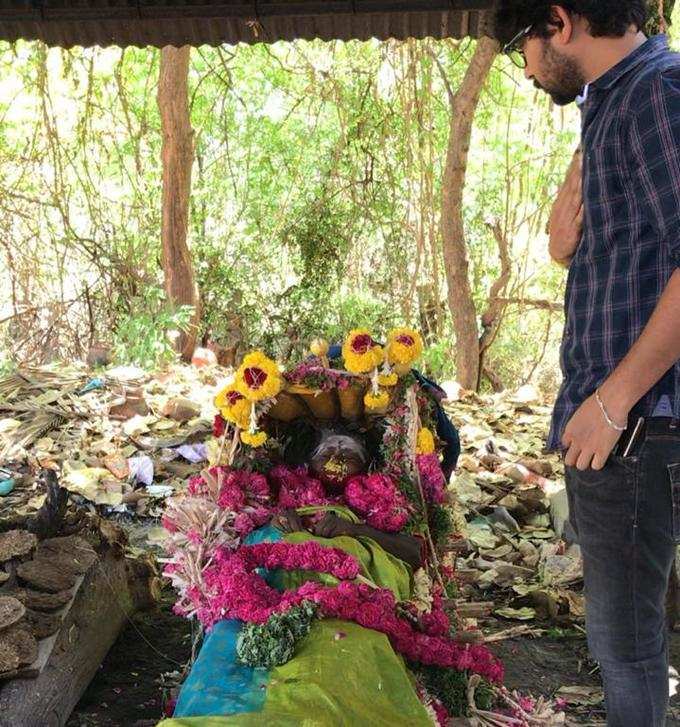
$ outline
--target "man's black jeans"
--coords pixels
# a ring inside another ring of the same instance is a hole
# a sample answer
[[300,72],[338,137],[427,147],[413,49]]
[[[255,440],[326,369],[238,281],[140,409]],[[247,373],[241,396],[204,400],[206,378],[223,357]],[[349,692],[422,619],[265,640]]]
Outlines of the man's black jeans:
[[586,600],[586,626],[591,655],[600,663],[604,684],[608,727],[662,727],[665,723],[669,687],[665,601],[668,581],[675,554],[675,544],[680,541],[680,429],[668,419],[650,419],[646,423],[644,432],[628,457],[613,455],[602,471],[567,469],[566,476],[571,521],[583,553]]

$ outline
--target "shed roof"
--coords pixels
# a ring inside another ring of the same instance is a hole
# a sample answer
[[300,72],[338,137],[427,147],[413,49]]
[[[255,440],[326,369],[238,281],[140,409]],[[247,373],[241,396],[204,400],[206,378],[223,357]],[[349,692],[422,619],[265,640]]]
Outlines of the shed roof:
[[146,46],[254,43],[298,39],[397,39],[430,37],[441,38],[478,37],[491,34],[491,11],[494,0],[331,0],[252,0],[248,2],[217,0],[26,0],[0,0],[0,40],[39,39],[52,46],[97,45]]

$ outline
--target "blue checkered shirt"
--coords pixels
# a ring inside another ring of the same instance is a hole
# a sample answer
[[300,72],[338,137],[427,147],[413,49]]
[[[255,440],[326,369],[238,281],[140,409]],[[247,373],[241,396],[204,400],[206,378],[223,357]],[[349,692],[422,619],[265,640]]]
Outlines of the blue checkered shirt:
[[[561,448],[561,437],[566,425],[579,406],[603,383],[626,355],[647,324],[669,280],[680,263],[680,54],[671,53],[665,36],[654,36],[589,86],[582,110],[584,225],[582,240],[570,265],[566,291],[566,322],[561,352],[563,380],[554,411],[548,446],[552,450]],[[680,361],[638,402],[630,417],[651,416],[661,398],[667,396],[675,416],[680,416]]]

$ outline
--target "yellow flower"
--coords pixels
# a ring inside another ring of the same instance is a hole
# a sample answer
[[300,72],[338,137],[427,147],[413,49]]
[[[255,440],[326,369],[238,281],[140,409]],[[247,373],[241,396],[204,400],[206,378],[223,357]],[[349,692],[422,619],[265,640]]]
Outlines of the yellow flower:
[[247,429],[250,424],[250,418],[252,405],[236,388],[235,383],[231,383],[221,390],[216,396],[214,402],[224,419],[236,425],[242,429]]
[[370,390],[364,395],[364,403],[367,409],[375,411],[377,410],[384,411],[388,406],[390,399],[389,393],[383,389],[380,389],[376,395]]
[[266,432],[262,431],[252,433],[248,431],[242,431],[240,436],[243,443],[248,445],[254,448],[258,448],[264,444],[267,440],[267,436]]
[[257,401],[275,397],[280,391],[282,387],[282,378],[277,363],[259,351],[254,351],[245,357],[236,374],[235,383],[237,391],[250,401]]
[[378,377],[378,382],[380,386],[387,387],[391,387],[395,386],[398,382],[398,375],[393,372],[388,374],[380,374]]
[[329,350],[329,346],[328,342],[324,339],[320,338],[316,338],[311,342],[310,347],[310,352],[314,355],[320,357],[326,356]]
[[375,343],[370,333],[367,329],[356,329],[349,333],[344,343],[342,351],[346,370],[356,374],[368,373],[381,364],[384,358],[384,353],[382,347]]
[[410,365],[422,354],[423,348],[423,342],[420,333],[412,329],[406,328],[399,328],[391,331],[388,336],[387,351],[388,361],[392,364],[397,364]]
[[221,410],[225,408],[230,407],[239,399],[243,398],[241,394],[237,391],[234,383],[233,382],[228,385],[219,391],[215,397],[214,402],[215,407]]
[[416,450],[417,454],[432,454],[435,450],[435,443],[433,433],[427,428],[421,428],[418,433],[417,438],[417,446]]
[[244,430],[249,428],[250,426],[251,413],[253,404],[245,398],[243,398],[236,403],[228,412],[222,409],[222,416],[229,421],[235,424],[240,429]]

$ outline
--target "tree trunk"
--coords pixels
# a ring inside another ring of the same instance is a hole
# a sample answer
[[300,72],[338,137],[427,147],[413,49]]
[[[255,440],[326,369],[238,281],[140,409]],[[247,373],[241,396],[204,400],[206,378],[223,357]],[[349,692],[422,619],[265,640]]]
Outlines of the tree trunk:
[[162,263],[164,274],[164,285],[168,301],[175,307],[186,305],[194,308],[190,326],[187,332],[182,332],[175,343],[184,360],[190,359],[195,346],[201,311],[190,252],[187,243],[188,221],[192,166],[194,157],[193,132],[190,121],[188,101],[188,73],[190,53],[190,45],[178,49],[167,45],[161,52],[159,85],[157,98],[161,120],[162,137]]
[[499,49],[497,41],[483,37],[477,43],[476,49],[461,85],[455,94],[449,90],[451,117],[446,163],[443,180],[441,221],[443,252],[448,290],[448,299],[456,340],[457,379],[462,386],[468,389],[477,389],[479,377],[479,335],[476,311],[468,271],[468,264],[463,219],[463,196],[472,127],[481,91]]

